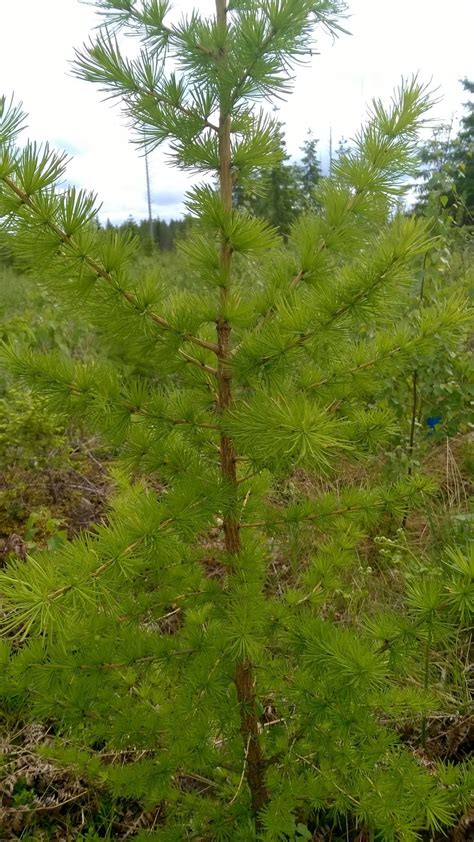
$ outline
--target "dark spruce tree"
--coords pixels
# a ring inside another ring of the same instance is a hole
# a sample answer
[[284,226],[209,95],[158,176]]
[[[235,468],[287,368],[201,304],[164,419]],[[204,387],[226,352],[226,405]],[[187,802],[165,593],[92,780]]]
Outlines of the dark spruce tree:
[[[405,289],[432,242],[425,222],[394,213],[402,181],[413,170],[417,131],[430,104],[426,92],[415,80],[401,85],[389,109],[377,100],[350,153],[338,157],[332,176],[317,183],[317,215],[305,215],[293,226],[288,248],[268,223],[232,205],[234,186],[282,160],[278,126],[257,106],[260,100],[289,91],[292,66],[310,52],[314,27],[337,30],[341,8],[337,0],[216,0],[215,16],[204,19],[196,10],[174,23],[168,20],[168,0],[99,0],[105,26],[77,56],[76,73],[116,97],[148,150],[167,140],[178,167],[214,178],[189,192],[187,203],[195,225],[183,248],[190,270],[202,280],[199,292],[177,292],[129,269],[138,243],[128,232],[97,230],[95,196],[64,186],[65,157],[33,143],[17,147],[22,110],[0,101],[0,212],[5,236],[19,261],[33,268],[72,307],[96,321],[102,341],[122,344],[123,367],[6,346],[2,357],[9,369],[47,397],[55,410],[81,419],[113,445],[118,457],[116,493],[106,522],[57,550],[11,563],[0,573],[2,702],[25,719],[53,722],[56,736],[49,753],[119,798],[133,797],[147,806],[161,804],[161,822],[148,837],[158,840],[248,840],[310,839],[321,814],[368,838],[409,841],[453,823],[468,803],[468,782],[463,769],[429,768],[400,743],[393,723],[401,713],[419,718],[434,703],[422,680],[420,620],[461,599],[453,577],[449,592],[412,591],[408,619],[393,616],[367,627],[334,623],[320,609],[332,595],[342,571],[357,563],[357,545],[384,516],[400,517],[410,507],[422,506],[431,483],[415,475],[394,485],[332,485],[333,491],[294,498],[280,489],[297,468],[319,477],[337,476],[342,460],[362,460],[388,445],[397,425],[378,399],[388,373],[403,369],[415,355],[449,347],[467,320],[460,297],[429,308],[404,325],[397,319]],[[298,528],[319,536],[315,553],[296,559],[292,576],[272,586],[275,547],[288,530]],[[137,35],[140,45],[135,59],[122,56],[113,30]],[[122,754],[136,762],[110,762],[102,753]]]
[[[464,225],[474,225],[474,101],[471,99],[464,104],[467,112],[461,120],[461,130],[459,134],[459,147],[456,152],[457,159],[459,166],[459,173],[456,184],[458,194],[462,197],[463,221]],[[472,96],[474,95],[474,82],[464,78],[462,83],[465,91]]]
[[234,199],[236,207],[246,209],[253,215],[260,217],[268,222],[281,234],[286,238],[300,210],[303,202],[297,167],[290,162],[290,157],[287,152],[283,126],[279,124],[275,128],[275,136],[279,136],[279,150],[275,157],[275,163],[270,167],[263,167],[253,172],[251,178],[245,178],[237,179],[234,187]]
[[299,201],[300,205],[303,210],[314,210],[314,191],[322,175],[320,160],[319,159],[317,146],[319,141],[315,138],[310,130],[306,139],[301,148],[301,159],[296,169],[299,191]]

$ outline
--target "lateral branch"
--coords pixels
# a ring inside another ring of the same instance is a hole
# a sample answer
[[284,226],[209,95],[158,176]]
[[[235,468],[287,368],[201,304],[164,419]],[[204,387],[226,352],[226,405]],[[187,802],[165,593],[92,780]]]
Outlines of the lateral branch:
[[[182,336],[183,340],[210,351],[218,356],[219,350],[217,344],[207,341],[188,333],[182,333],[163,317],[153,311],[147,311],[146,315],[153,322],[165,330]],[[81,255],[84,261],[95,274],[104,280],[117,291],[129,303],[134,307],[138,307],[137,297],[131,292],[118,288],[111,274],[93,258],[88,255]],[[2,176],[2,181],[33,213],[37,214],[37,209],[31,197],[26,193],[8,176]],[[73,238],[67,234],[52,220],[48,219],[45,223],[56,235],[65,246],[78,253],[79,249]],[[188,361],[193,362],[201,367],[205,365],[189,356]],[[210,373],[214,373],[214,369],[207,367]]]

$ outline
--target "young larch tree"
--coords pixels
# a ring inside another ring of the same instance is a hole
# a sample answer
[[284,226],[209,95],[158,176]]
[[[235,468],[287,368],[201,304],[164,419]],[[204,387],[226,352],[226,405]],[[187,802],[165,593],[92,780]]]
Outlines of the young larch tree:
[[[426,223],[395,212],[404,179],[414,169],[417,133],[431,102],[416,78],[402,84],[388,109],[378,100],[350,150],[317,185],[317,213],[303,215],[293,226],[288,247],[267,223],[232,205],[235,186],[278,162],[281,151],[278,126],[258,103],[290,92],[292,68],[309,55],[315,27],[337,32],[344,9],[338,0],[216,0],[214,17],[204,18],[196,11],[171,24],[167,0],[97,0],[105,25],[76,58],[76,73],[119,99],[144,149],[151,150],[165,141],[176,165],[208,180],[189,191],[186,204],[196,223],[181,249],[195,281],[192,291],[164,289],[153,275],[136,279],[133,266],[136,242],[127,232],[97,230],[95,196],[62,185],[67,161],[48,147],[14,145],[24,115],[2,99],[0,126],[0,213],[6,238],[18,261],[33,268],[54,291],[95,323],[105,352],[92,362],[7,346],[2,356],[9,369],[48,398],[53,408],[100,432],[117,452],[116,489],[107,521],[56,551],[9,564],[0,577],[4,638],[2,699],[30,718],[54,720],[57,737],[55,756],[109,787],[115,797],[131,796],[164,809],[155,839],[266,840],[307,838],[319,810],[347,818],[381,839],[414,839],[419,832],[448,824],[463,805],[445,784],[400,746],[390,719],[401,707],[418,715],[432,701],[408,687],[399,664],[405,644],[402,630],[383,644],[361,628],[342,628],[319,615],[329,572],[353,564],[358,543],[381,518],[421,505],[432,484],[416,474],[394,485],[367,485],[289,499],[279,491],[297,467],[320,477],[336,476],[342,461],[365,459],[388,445],[397,425],[378,397],[385,372],[401,368],[414,356],[456,341],[466,322],[465,304],[457,297],[427,309],[405,325],[398,321],[404,293],[432,240]],[[322,538],[314,558],[302,558],[286,587],[271,588],[272,548],[279,535],[296,526],[313,530]],[[124,765],[101,761],[102,747],[140,752],[140,759]],[[121,32],[139,37],[137,57],[125,58],[118,43]],[[207,561],[211,551],[219,575],[210,576]]]

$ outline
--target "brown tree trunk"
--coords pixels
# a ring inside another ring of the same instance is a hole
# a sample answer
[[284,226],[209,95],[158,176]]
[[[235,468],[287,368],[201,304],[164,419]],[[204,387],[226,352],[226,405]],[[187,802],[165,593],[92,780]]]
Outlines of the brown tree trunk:
[[[240,710],[240,728],[245,748],[246,778],[250,791],[252,808],[257,829],[261,826],[257,815],[269,800],[265,780],[265,764],[261,748],[256,701],[254,672],[251,663],[246,660],[236,663],[234,679]],[[232,404],[232,380],[229,365],[231,346],[231,328],[225,316],[230,293],[232,253],[230,243],[223,243],[220,256],[220,265],[224,281],[220,294],[220,312],[217,322],[219,410],[224,413]],[[231,116],[225,103],[221,97],[219,128],[220,186],[221,200],[226,211],[230,213],[232,208],[231,135]],[[222,432],[220,443],[220,461],[222,474],[230,489],[232,498],[237,496],[236,454],[233,441],[228,435]],[[239,521],[232,512],[224,516],[223,523],[226,550],[231,555],[239,555],[241,547]],[[226,0],[216,0],[216,17],[218,25],[225,28],[227,24]],[[225,49],[220,59],[225,63]]]

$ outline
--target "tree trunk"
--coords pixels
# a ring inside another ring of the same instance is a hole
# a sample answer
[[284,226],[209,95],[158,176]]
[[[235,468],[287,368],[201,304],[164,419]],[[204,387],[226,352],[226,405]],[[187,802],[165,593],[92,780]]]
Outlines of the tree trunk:
[[[258,814],[268,801],[268,794],[265,781],[265,765],[261,747],[256,703],[254,670],[251,663],[246,660],[236,663],[234,679],[240,710],[240,727],[245,749],[246,779],[250,790],[252,809],[258,830],[260,826]],[[224,281],[220,293],[220,310],[217,322],[219,410],[224,413],[232,403],[232,381],[229,366],[231,347],[231,328],[225,316],[230,293],[232,253],[230,244],[225,242],[221,246],[220,265]],[[231,132],[231,116],[228,108],[221,95],[219,127],[220,188],[221,199],[226,212],[232,212]],[[236,454],[232,438],[221,432],[220,449],[220,459],[222,475],[230,488],[231,498],[237,498]],[[239,555],[241,547],[239,521],[233,512],[224,516],[223,523],[226,550],[231,555]],[[227,17],[226,0],[216,0],[216,17],[218,25],[223,28],[227,28]],[[222,63],[226,61],[224,49],[221,58]]]

